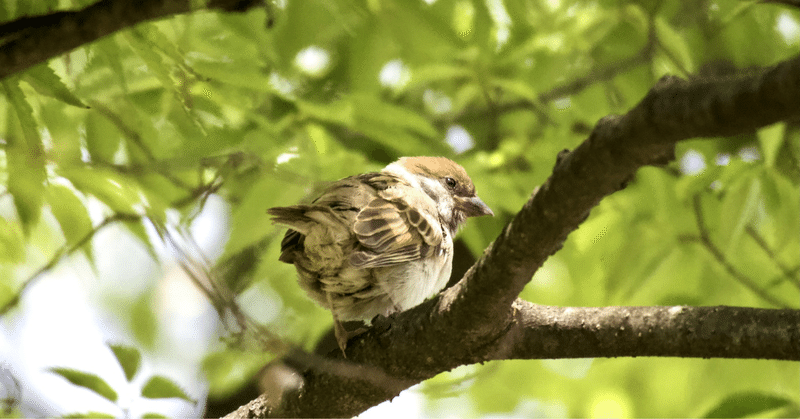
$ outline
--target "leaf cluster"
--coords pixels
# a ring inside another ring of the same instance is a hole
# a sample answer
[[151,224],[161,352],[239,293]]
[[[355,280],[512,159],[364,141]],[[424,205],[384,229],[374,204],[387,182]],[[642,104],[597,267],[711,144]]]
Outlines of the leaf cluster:
[[[328,181],[379,168],[402,155],[446,155],[459,161],[474,178],[479,194],[499,216],[472,221],[461,237],[473,256],[480,253],[548,175],[560,150],[577,146],[600,117],[630,109],[662,75],[725,78],[735,70],[770,64],[797,54],[799,17],[795,10],[752,2],[467,0],[403,1],[288,0],[275,9],[278,17],[272,29],[265,29],[266,9],[240,14],[204,12],[136,25],[2,81],[0,116],[0,313],[12,309],[26,286],[70,253],[93,259],[92,235],[109,224],[120,223],[155,256],[157,252],[147,230],[189,225],[213,194],[226,200],[229,231],[224,252],[211,269],[218,280],[247,304],[246,311],[263,313],[262,322],[283,339],[310,348],[328,326],[328,313],[312,304],[293,281],[293,268],[276,262],[282,231],[271,226],[265,208],[310,200]],[[789,121],[733,138],[704,138],[679,145],[678,161],[666,167],[643,169],[625,190],[603,201],[539,272],[521,296],[533,302],[556,305],[738,305],[764,307],[797,307],[800,289],[799,134],[797,121]],[[615,415],[655,416],[795,414],[799,406],[785,395],[797,393],[796,377],[780,362],[651,360],[628,359],[581,362],[510,362],[478,368],[467,379],[445,374],[424,385],[429,411],[444,413],[454,393],[469,400],[473,414],[509,412],[558,416]],[[206,365],[213,397],[233,393],[255,374],[264,358],[230,350],[211,355]],[[0,21],[65,8],[64,2],[0,1]],[[117,393],[98,376],[66,368],[51,371],[113,402]],[[142,397],[179,397],[192,402],[170,379],[154,377],[142,388]],[[129,381],[137,374],[140,356],[135,348],[110,346]]]

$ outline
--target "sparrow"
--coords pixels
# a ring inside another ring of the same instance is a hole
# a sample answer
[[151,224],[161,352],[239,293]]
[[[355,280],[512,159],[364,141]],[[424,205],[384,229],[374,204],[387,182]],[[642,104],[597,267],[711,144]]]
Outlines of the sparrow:
[[301,286],[313,300],[332,312],[337,342],[343,354],[351,334],[343,327],[342,322],[356,320],[368,322],[378,315],[386,316],[412,308],[444,288],[451,274],[453,255],[453,238],[468,217],[494,215],[490,208],[476,195],[475,187],[463,167],[445,157],[402,157],[379,172],[365,173],[345,178],[333,183],[311,204],[268,208],[273,223],[289,227],[282,241],[279,260],[295,266]]

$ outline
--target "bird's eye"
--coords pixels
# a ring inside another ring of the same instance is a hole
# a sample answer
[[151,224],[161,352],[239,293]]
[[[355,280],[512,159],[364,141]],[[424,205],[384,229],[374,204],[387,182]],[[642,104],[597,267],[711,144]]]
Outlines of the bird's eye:
[[450,177],[446,177],[445,180],[446,185],[451,188],[455,188],[457,184],[457,181],[454,179]]

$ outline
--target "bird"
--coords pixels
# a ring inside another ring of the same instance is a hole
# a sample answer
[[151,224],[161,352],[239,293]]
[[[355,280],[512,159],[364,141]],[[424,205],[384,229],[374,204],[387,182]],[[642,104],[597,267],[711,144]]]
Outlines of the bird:
[[337,343],[344,355],[348,339],[364,331],[347,332],[341,322],[357,320],[367,322],[379,315],[386,316],[413,308],[444,288],[451,274],[453,257],[453,238],[469,217],[495,214],[476,194],[475,186],[462,166],[445,157],[418,156],[400,158],[380,171],[351,176],[332,183],[312,203],[267,209],[272,222],[289,228],[282,240],[279,261],[295,265],[300,285],[313,300],[332,312]]

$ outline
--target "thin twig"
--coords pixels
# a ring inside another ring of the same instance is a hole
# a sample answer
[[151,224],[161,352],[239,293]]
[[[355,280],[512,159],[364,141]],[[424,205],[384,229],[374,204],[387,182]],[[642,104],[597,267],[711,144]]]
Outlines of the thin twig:
[[[126,213],[116,213],[105,218],[95,227],[77,242],[71,245],[67,244],[60,247],[46,264],[41,267],[24,281],[15,296],[11,298],[7,303],[0,308],[0,317],[7,313],[10,309],[16,306],[23,292],[39,277],[46,272],[54,268],[64,257],[72,254],[92,239],[95,234],[105,227],[118,221],[129,222],[139,221],[146,217],[145,215]],[[219,181],[216,184],[206,185],[193,189],[189,197],[178,200],[172,203],[171,207],[181,208],[199,197],[206,196],[218,190],[222,185]]]
[[[594,83],[610,80],[620,74],[630,70],[651,60],[656,45],[655,28],[651,22],[647,44],[634,55],[607,67],[593,69],[583,76],[539,94],[536,100],[522,99],[506,103],[495,103],[493,110],[498,115],[508,112],[523,109],[528,109],[535,112],[537,116],[546,121],[551,122],[547,112],[542,108],[541,104],[578,93]],[[476,109],[469,112],[465,111],[449,119],[454,121],[464,119],[471,120],[477,118],[491,117],[492,113],[487,113],[485,109]]]
[[693,196],[693,205],[697,226],[700,233],[700,241],[703,246],[720,264],[729,274],[741,284],[765,301],[775,306],[785,308],[793,308],[792,306],[772,296],[763,289],[752,279],[746,275],[738,271],[727,259],[711,239],[707,228],[705,224],[699,195]]
[[49,261],[30,276],[23,282],[17,293],[13,298],[0,308],[0,317],[5,314],[18,303],[20,297],[26,288],[30,286],[40,276],[54,267],[66,256],[70,255],[79,249],[92,239],[94,235],[107,226],[120,221],[126,222],[139,221],[143,216],[138,214],[122,213],[116,213],[108,217],[86,234],[78,241],[71,245],[67,244],[59,248],[54,254]]
[[[232,331],[228,328],[240,346],[249,347],[248,342],[254,341],[258,344],[255,349],[261,352],[267,351],[282,357],[283,362],[287,361],[304,370],[312,368],[318,371],[343,377],[363,380],[390,391],[397,392],[409,386],[409,380],[394,377],[377,367],[360,364],[345,360],[335,360],[316,354],[309,353],[294,345],[286,342],[273,332],[247,315],[238,305],[227,286],[207,267],[211,264],[191,235],[179,232],[181,238],[194,249],[185,248],[169,229],[163,228],[161,234],[180,256],[178,262],[189,278],[206,296],[215,308],[220,318],[226,326],[226,313],[232,314],[238,323],[239,331]],[[195,258],[194,253],[200,256]]]
[[180,179],[174,176],[167,170],[161,168],[157,165],[158,161],[152,152],[147,146],[139,133],[128,125],[120,116],[102,103],[95,101],[90,101],[88,104],[115,125],[130,142],[136,145],[150,163],[154,163],[155,170],[162,176],[177,187],[187,190],[192,190],[193,186],[187,184]]
[[800,289],[800,278],[787,266],[780,261],[777,256],[764,239],[751,225],[747,225],[745,231],[767,255],[782,272],[785,277],[789,279],[792,284]]
[[[654,41],[650,40],[639,52],[632,56],[607,67],[593,70],[586,75],[573,80],[570,82],[553,88],[539,95],[538,99],[539,103],[543,103],[567,96],[577,94],[589,86],[595,83],[610,80],[618,75],[645,63],[651,59],[654,49]],[[530,106],[530,104],[524,101],[514,102],[499,106],[498,110],[502,112]]]

